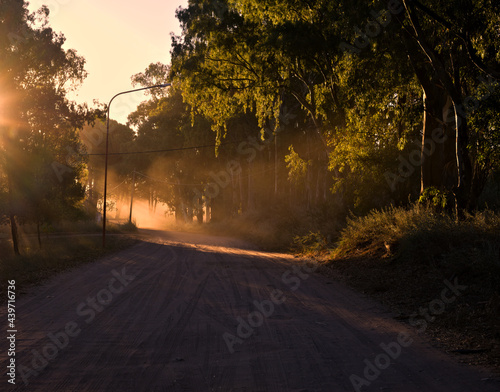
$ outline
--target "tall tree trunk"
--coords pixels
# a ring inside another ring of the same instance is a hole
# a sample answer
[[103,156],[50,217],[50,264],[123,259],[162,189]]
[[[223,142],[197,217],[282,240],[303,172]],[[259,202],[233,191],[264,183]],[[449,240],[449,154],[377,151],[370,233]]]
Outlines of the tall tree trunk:
[[223,197],[224,192],[222,189],[217,196],[211,199],[211,222],[219,222],[223,220],[224,212],[225,204],[224,206]]
[[89,175],[88,186],[89,189],[88,192],[87,209],[88,213],[96,219],[98,214],[98,207],[99,195],[97,191],[96,190],[96,179],[94,175],[94,173],[89,171]]
[[450,114],[452,111],[452,100],[443,88],[435,84],[430,84],[432,85],[424,90],[424,107],[423,132],[421,146],[421,193],[426,188],[431,187],[435,187],[442,190],[451,190],[457,183],[455,132],[455,120]]
[[427,41],[419,20],[414,8],[414,4],[409,0],[403,0],[409,19],[415,33],[415,39],[422,51],[427,57],[429,63],[434,73],[453,102],[455,118],[455,150],[457,181],[454,191],[456,199],[457,215],[462,215],[463,211],[470,207],[468,200],[471,192],[472,174],[472,166],[467,146],[468,143],[467,124],[466,118],[462,118],[460,114],[463,102],[460,79],[459,67],[454,64],[459,55],[456,51],[449,54],[453,64],[454,73],[453,78],[447,71],[443,59]]
[[10,222],[12,239],[13,243],[13,247],[15,255],[20,255],[18,239],[18,230],[14,211],[13,213],[14,203],[14,192],[12,180],[12,173],[10,169],[10,165],[8,164],[5,171],[6,171],[8,188],[8,199],[9,207],[11,210],[9,217]]
[[123,192],[120,192],[119,196],[118,196],[116,204],[115,219],[118,220],[121,218],[121,213],[123,204],[124,196]]
[[132,222],[133,206],[135,189],[135,185],[136,173],[135,168],[133,172],[133,177],[131,185],[130,207],[129,218],[129,224],[133,223]]
[[473,173],[471,185],[471,190],[469,200],[469,204],[468,208],[471,209],[475,206],[477,206],[479,197],[484,189],[485,185],[486,185],[489,173],[489,170],[487,170],[477,162],[473,166]]
[[[198,199],[198,206],[201,206],[196,210],[196,214],[197,222],[200,224],[204,223],[203,222],[204,211],[203,210],[203,200],[201,196]],[[207,207],[208,209],[208,206]]]
[[465,210],[469,210],[474,207],[471,203],[471,190],[473,173],[472,172],[472,165],[469,154],[468,147],[468,134],[467,119],[460,115],[460,110],[463,106],[461,101],[454,102],[456,125],[456,147],[457,171],[458,181],[456,193],[457,205],[457,214],[461,215]]
[[278,188],[279,174],[278,170],[279,166],[278,149],[278,133],[274,131],[274,196],[276,200],[278,196]]
[[206,215],[205,222],[207,223],[211,222],[211,218],[212,214],[211,213],[212,199],[209,197],[207,197],[206,200]]
[[12,238],[13,244],[14,253],[17,255],[20,255],[18,240],[18,231],[14,213],[9,216],[10,221]]
[[428,68],[417,53],[417,49],[411,40],[403,36],[404,41],[408,49],[408,57],[423,91],[423,100],[424,108],[420,158],[421,184],[421,193],[428,187],[435,187],[442,190],[451,190],[457,184],[456,165],[455,122],[451,97],[439,81],[433,70]]
[[184,207],[184,211],[186,211],[186,214],[185,219],[186,223],[191,223],[193,222],[194,212],[192,207],[189,203],[187,206],[188,207]]

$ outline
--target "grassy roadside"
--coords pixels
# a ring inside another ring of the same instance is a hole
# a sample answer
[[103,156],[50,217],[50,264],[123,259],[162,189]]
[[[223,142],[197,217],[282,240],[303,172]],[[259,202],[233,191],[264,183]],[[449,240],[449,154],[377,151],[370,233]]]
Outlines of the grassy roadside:
[[[375,211],[364,217],[350,219],[335,245],[331,246],[322,234],[314,233],[296,238],[295,245],[300,252],[321,260],[325,266],[323,270],[357,290],[367,294],[386,304],[398,315],[397,319],[409,324],[418,332],[427,333],[434,345],[454,354],[463,362],[491,367],[500,373],[500,215],[489,212],[479,213],[460,222],[429,210],[416,208],[409,210],[392,208],[382,211]],[[458,295],[450,295],[449,285],[459,287]],[[444,289],[450,300],[444,303],[442,295]]]
[[102,249],[102,239],[100,235],[84,234],[73,234],[69,235],[44,236],[42,249],[38,249],[37,239],[33,237],[23,239],[22,256],[13,256],[10,241],[0,241],[0,297],[0,303],[6,302],[6,294],[7,280],[16,280],[16,293],[21,296],[29,287],[39,284],[53,276],[86,263],[94,261],[103,256],[131,246],[138,241],[131,236],[125,235],[109,235],[106,239],[106,249]]
[[[394,208],[372,212],[364,217],[349,219],[343,230],[339,228],[331,214],[320,212],[306,216],[277,208],[271,209],[265,214],[250,212],[220,223],[180,225],[176,230],[236,237],[252,243],[260,249],[271,251],[289,251],[322,260],[324,272],[356,289],[379,300],[392,308],[401,322],[414,324],[416,334],[420,330],[430,336],[436,346],[455,354],[464,362],[492,367],[500,373],[500,214],[487,211],[471,216],[460,222],[430,209],[416,207],[412,209]],[[447,287],[447,283],[467,287],[441,310],[441,294]],[[426,310],[432,313],[433,308],[438,314],[428,314],[432,320],[422,328]]]

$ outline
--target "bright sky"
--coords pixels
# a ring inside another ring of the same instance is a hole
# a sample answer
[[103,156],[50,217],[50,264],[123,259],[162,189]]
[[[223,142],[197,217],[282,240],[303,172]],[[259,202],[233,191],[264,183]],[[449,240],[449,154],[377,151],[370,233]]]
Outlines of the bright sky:
[[[69,96],[79,103],[87,102],[91,107],[95,98],[102,103],[107,103],[117,93],[132,89],[131,76],[144,71],[150,63],[161,62],[166,64],[170,63],[170,32],[180,35],[180,27],[174,11],[180,6],[187,7],[187,0],[139,0],[31,0],[29,8],[34,11],[44,4],[48,6],[51,12],[49,18],[50,25],[57,33],[62,32],[66,38],[65,48],[75,50],[87,60],[86,69],[89,75],[75,96]],[[122,123],[126,123],[126,118],[145,97],[141,91],[121,96],[114,100],[110,110],[110,117]]]

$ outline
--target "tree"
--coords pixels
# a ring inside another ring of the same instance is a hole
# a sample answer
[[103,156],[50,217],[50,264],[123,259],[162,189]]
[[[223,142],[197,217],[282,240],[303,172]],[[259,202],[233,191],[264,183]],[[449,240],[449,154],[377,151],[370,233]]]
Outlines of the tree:
[[[186,100],[203,115],[211,119],[219,142],[227,131],[227,124],[241,112],[250,111],[257,117],[259,126],[274,131],[275,159],[281,150],[280,160],[285,158],[289,145],[279,149],[278,142],[293,143],[294,150],[302,160],[309,162],[305,178],[309,204],[325,202],[333,183],[328,167],[338,183],[342,176],[335,162],[337,144],[349,126],[353,133],[366,131],[347,121],[347,111],[353,116],[358,104],[353,85],[357,85],[356,94],[373,95],[370,91],[379,88],[379,95],[393,96],[397,93],[394,89],[407,81],[398,80],[404,71],[394,71],[392,77],[384,70],[384,79],[373,87],[359,81],[363,77],[370,78],[381,69],[372,67],[368,72],[362,69],[376,57],[379,67],[384,67],[383,60],[387,58],[387,50],[368,51],[358,59],[352,60],[342,49],[342,43],[351,38],[349,31],[354,23],[365,20],[371,11],[357,2],[332,2],[322,1],[311,3],[282,0],[275,2],[256,2],[242,1],[214,2],[191,1],[188,8],[177,13],[183,27],[183,37],[173,37],[172,75],[182,81]],[[286,133],[276,131],[286,125],[282,115],[284,106],[294,107],[291,100],[299,104],[293,110],[297,125],[303,132],[288,126]],[[336,186],[336,193],[346,192],[345,187]],[[388,127],[389,121],[379,121],[382,126]],[[378,139],[389,132],[380,130]],[[392,104],[384,96],[384,104]],[[358,116],[367,114],[358,110]],[[380,109],[387,112],[387,107]]]
[[[477,78],[500,77],[500,64],[498,56],[500,37],[497,30],[499,5],[489,0],[479,1],[433,2],[431,6],[415,0],[404,0],[406,33],[418,46],[428,65],[422,65],[424,59],[416,60],[418,54],[414,48],[408,50],[425,93],[426,112],[423,142],[431,143],[430,132],[435,128],[437,122],[445,123],[438,128],[444,128],[444,133],[441,137],[450,139],[448,146],[439,155],[444,158],[439,161],[434,160],[434,169],[430,170],[429,164],[423,166],[422,177],[422,190],[427,186],[447,187],[446,182],[432,174],[441,167],[447,168],[448,161],[456,173],[451,189],[455,193],[458,212],[473,208],[477,199],[483,188],[487,176],[471,142],[472,133],[467,104],[473,103],[473,110],[479,109],[482,105],[475,105],[479,101],[474,96],[481,85]],[[447,158],[452,154],[456,157],[454,163]],[[455,135],[450,135],[449,128],[453,129]],[[451,140],[456,140],[455,149]]]
[[337,42],[327,11],[333,12],[327,2],[319,2],[309,13],[285,0],[275,7],[265,4],[241,1],[237,2],[213,2],[191,1],[188,8],[177,12],[183,28],[183,37],[173,37],[172,64],[172,77],[178,77],[182,82],[185,100],[198,112],[212,121],[218,144],[227,135],[228,123],[241,113],[250,112],[257,118],[259,127],[273,132],[276,160],[279,149],[285,155],[288,147],[279,148],[278,130],[285,125],[282,115],[284,103],[293,98],[308,115],[309,141],[317,145],[323,153],[303,158],[315,162],[311,167],[317,174],[309,177],[313,183],[315,197],[321,200],[327,193],[327,182],[312,179],[326,177],[329,147],[325,137],[324,121],[341,121],[342,110],[337,99],[334,67],[335,53],[330,52],[329,41]]
[[[95,217],[101,207],[102,192],[104,187],[104,167],[106,139],[106,121],[102,119],[98,119],[92,124],[85,125],[80,133],[80,143],[85,147],[85,156],[88,156],[85,179],[86,199],[86,209],[89,216]],[[108,167],[109,177],[108,181],[110,193],[115,193],[118,199],[128,197],[130,184],[132,181],[132,173],[134,169],[134,164],[127,154],[133,152],[135,147],[134,142],[135,135],[132,129],[128,126],[119,123],[114,120],[110,120],[109,129],[109,152]],[[111,204],[107,207],[111,208]]]
[[[80,147],[77,130],[87,121],[92,121],[94,114],[85,106],[78,106],[66,99],[67,92],[75,88],[85,78],[84,59],[73,50],[65,51],[62,46],[66,38],[61,34],[56,34],[48,25],[48,8],[43,7],[36,13],[28,14],[26,1],[1,1],[0,6],[0,85],[3,103],[1,152],[3,156],[2,166],[7,192],[7,200],[3,214],[9,217],[15,254],[19,254],[16,219],[21,217],[38,223],[49,216],[42,204],[77,205],[83,196],[79,182],[83,173],[84,163],[79,157]],[[36,170],[27,163],[41,165]],[[58,210],[57,215],[62,216],[64,211]]]
[[[157,153],[143,154],[131,157],[135,169],[143,174],[138,177],[138,193],[148,200],[152,211],[159,201],[165,203],[173,209],[177,220],[192,220],[194,214],[199,214],[201,210],[198,206],[195,189],[202,186],[208,176],[207,167],[214,158],[214,152],[204,148],[189,149],[189,146],[198,146],[213,143],[209,138],[210,134],[208,123],[198,120],[195,125],[191,123],[191,117],[189,107],[183,102],[181,90],[175,84],[162,96],[151,96],[150,100],[140,104],[136,111],[129,116],[129,123],[137,128],[137,135],[134,141],[136,151],[157,151]],[[163,71],[167,68],[158,63],[149,66],[143,74],[134,75],[133,80],[141,85],[147,86],[160,81],[165,75]]]

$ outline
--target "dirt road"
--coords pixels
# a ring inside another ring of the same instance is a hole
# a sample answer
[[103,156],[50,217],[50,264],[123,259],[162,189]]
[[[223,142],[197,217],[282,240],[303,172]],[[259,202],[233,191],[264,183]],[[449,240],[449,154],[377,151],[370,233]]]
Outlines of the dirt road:
[[[305,264],[289,256],[254,251],[239,241],[200,235],[150,231],[145,233],[147,240],[129,249],[59,276],[16,301],[15,340],[16,385],[9,384],[7,374],[9,339],[2,338],[0,345],[0,365],[4,370],[0,379],[0,390],[45,391],[298,391],[438,391],[473,392],[500,391],[500,383],[485,372],[467,368],[448,356],[434,349],[412,329],[395,320],[382,306],[317,273],[313,264]],[[2,306],[0,316],[3,334],[9,338],[6,306]],[[452,299],[455,282],[448,282],[447,299]]]

